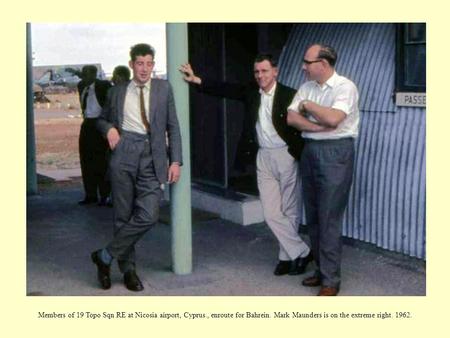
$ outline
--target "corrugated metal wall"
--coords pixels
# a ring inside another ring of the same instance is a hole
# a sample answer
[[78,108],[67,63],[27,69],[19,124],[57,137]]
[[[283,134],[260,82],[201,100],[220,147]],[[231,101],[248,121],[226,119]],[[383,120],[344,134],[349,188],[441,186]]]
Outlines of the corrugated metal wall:
[[425,258],[425,186],[426,182],[425,143],[426,118],[425,109],[396,107],[392,99],[395,77],[395,26],[391,24],[298,24],[293,29],[281,55],[279,81],[295,88],[305,81],[304,75],[300,70],[303,55],[308,45],[314,42],[321,42],[334,46],[338,53],[337,72],[352,79],[359,88],[361,117],[360,135],[357,141],[356,163],[353,186],[347,211],[345,216],[343,234],[349,237],[371,243],[383,248],[406,254],[418,258]]

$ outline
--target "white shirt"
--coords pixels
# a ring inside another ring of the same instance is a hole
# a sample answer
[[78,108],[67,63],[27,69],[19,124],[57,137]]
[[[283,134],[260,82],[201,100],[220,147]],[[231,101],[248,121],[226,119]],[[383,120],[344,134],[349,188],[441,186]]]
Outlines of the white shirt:
[[[124,106],[124,114],[122,128],[124,130],[134,132],[141,134],[146,134],[147,132],[141,118],[140,105],[140,89],[137,84],[133,81],[131,81],[128,86],[127,89]],[[150,115],[149,111],[150,103],[150,93],[151,81],[148,81],[144,86],[143,93],[144,91],[144,98],[145,110],[147,119],[150,123]]]
[[259,146],[262,148],[278,148],[286,146],[286,144],[283,140],[278,134],[273,124],[272,119],[272,113],[273,101],[276,88],[276,81],[272,88],[267,93],[260,89],[261,101],[258,113],[258,120],[256,124],[256,129]]
[[98,118],[102,112],[102,108],[98,102],[95,92],[95,82],[90,85],[84,88],[82,95],[82,100],[84,100],[84,96],[88,94],[86,101],[86,108],[84,112],[84,117],[87,118]]
[[[343,111],[346,115],[345,119],[339,124],[335,130],[327,132],[309,132],[303,131],[301,135],[305,138],[320,140],[325,139],[337,139],[349,137],[355,138],[358,136],[359,116],[358,100],[359,98],[358,91],[354,83],[348,79],[335,73],[322,85],[314,81],[309,81],[305,83],[300,87],[288,109],[299,112],[298,107],[301,101],[308,100],[313,102],[322,106],[334,108]],[[313,122],[318,122],[313,116],[308,116],[308,119]]]

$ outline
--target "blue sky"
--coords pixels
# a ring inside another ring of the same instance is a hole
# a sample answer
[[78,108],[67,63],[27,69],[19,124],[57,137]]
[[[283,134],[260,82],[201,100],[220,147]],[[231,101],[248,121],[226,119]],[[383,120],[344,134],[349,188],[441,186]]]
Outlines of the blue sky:
[[165,24],[119,23],[84,24],[71,23],[31,23],[32,34],[33,66],[96,63],[100,63],[105,73],[110,74],[116,65],[127,65],[129,58],[129,50],[132,45],[143,42],[151,44],[156,50],[155,59],[156,63],[155,68],[156,72],[166,72],[166,53]]

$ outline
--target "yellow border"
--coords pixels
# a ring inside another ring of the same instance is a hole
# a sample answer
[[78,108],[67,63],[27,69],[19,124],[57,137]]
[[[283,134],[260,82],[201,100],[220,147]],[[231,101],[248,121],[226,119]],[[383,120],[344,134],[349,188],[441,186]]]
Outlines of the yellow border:
[[[446,85],[444,81],[448,79],[447,52],[447,12],[438,1],[391,1],[381,0],[369,3],[358,1],[278,1],[267,3],[252,1],[247,2],[232,0],[213,3],[209,1],[164,1],[160,2],[138,1],[119,4],[107,1],[87,1],[69,2],[44,0],[32,2],[18,0],[13,2],[14,8],[2,8],[1,59],[4,72],[1,82],[2,104],[1,153],[3,157],[1,173],[2,180],[1,209],[3,232],[1,250],[2,256],[0,331],[13,336],[56,337],[105,336],[109,337],[134,335],[153,336],[240,336],[274,337],[282,335],[307,336],[388,336],[422,337],[436,331],[438,336],[445,335],[448,294],[446,290],[448,221],[445,213],[448,188],[448,149],[442,136],[447,135],[448,105],[444,105]],[[428,69],[427,130],[427,297],[339,297],[331,299],[319,299],[315,297],[103,297],[25,297],[25,217],[26,209],[25,184],[25,22],[158,22],[180,22],[248,21],[261,22],[322,22],[427,21]],[[125,311],[162,312],[195,312],[296,311],[318,313],[408,311],[414,316],[409,320],[280,320],[180,320],[90,320],[80,321],[64,319],[40,320],[36,317],[39,311],[69,313],[76,311],[107,312]]]

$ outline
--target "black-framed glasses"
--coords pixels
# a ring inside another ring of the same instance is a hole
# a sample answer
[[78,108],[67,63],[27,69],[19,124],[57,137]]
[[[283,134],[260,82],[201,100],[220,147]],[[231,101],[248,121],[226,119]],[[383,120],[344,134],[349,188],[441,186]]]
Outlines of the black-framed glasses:
[[304,59],[303,58],[303,63],[307,65],[312,65],[310,64],[316,63],[322,61],[321,57],[320,59],[314,60],[310,60],[312,61]]

